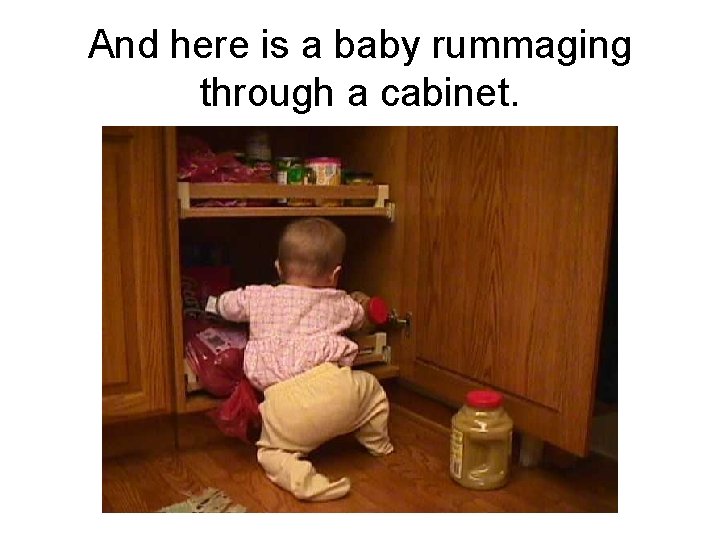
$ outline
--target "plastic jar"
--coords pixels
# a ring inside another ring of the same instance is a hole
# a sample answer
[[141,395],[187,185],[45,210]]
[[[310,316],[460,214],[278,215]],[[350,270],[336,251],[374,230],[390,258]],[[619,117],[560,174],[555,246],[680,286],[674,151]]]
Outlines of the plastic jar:
[[[312,171],[312,175],[314,179],[314,184],[325,186],[337,186],[341,185],[341,161],[339,158],[327,157],[319,157],[306,160],[305,166]],[[337,199],[317,199],[315,203],[319,206],[342,206],[342,201]]]
[[513,422],[502,406],[503,396],[497,392],[476,390],[467,394],[465,403],[452,419],[450,473],[453,479],[465,487],[484,490],[502,487],[507,483],[512,449],[512,438]]
[[264,131],[256,131],[247,137],[246,142],[246,158],[250,164],[251,164],[257,161],[264,162],[271,162],[271,150],[268,133]]
[[[343,174],[345,185],[374,185],[373,173],[349,171]],[[375,200],[373,199],[350,199],[346,201],[346,206],[363,207],[370,207],[374,206]]]

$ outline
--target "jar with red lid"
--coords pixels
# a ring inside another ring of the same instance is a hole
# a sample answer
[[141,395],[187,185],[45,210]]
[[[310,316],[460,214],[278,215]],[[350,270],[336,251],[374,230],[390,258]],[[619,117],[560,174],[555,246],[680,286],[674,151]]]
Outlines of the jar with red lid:
[[483,490],[494,489],[504,486],[508,479],[512,449],[512,438],[513,422],[503,407],[503,395],[493,391],[475,390],[467,393],[465,403],[452,419],[450,473],[452,478],[464,487]]
[[[314,157],[306,160],[305,165],[311,172],[314,181],[311,183],[324,186],[341,186],[341,159],[334,157]],[[336,199],[316,199],[316,206],[342,206],[342,200]]]

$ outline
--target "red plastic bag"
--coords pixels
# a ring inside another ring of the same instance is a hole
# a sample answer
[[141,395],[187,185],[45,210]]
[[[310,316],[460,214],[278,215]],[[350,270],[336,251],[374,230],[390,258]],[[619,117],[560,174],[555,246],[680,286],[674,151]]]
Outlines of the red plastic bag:
[[261,417],[258,406],[258,394],[246,378],[242,378],[236,386],[230,397],[221,405],[208,413],[220,430],[227,436],[235,437],[247,442],[257,441],[261,427]]
[[[209,296],[218,296],[223,292],[232,288],[232,269],[228,266],[196,266],[183,269],[181,286],[183,305],[183,322],[208,319],[208,313],[204,310]],[[191,336],[201,329],[196,326],[191,325],[190,331],[185,327],[185,337]]]
[[229,398],[216,409],[208,413],[220,430],[226,435],[239,438],[247,442],[257,439],[261,421],[258,405],[263,396],[251,386],[244,373],[244,351],[247,341],[247,326],[232,325],[205,312],[204,308],[208,295],[216,296],[230,288],[230,269],[226,267],[195,267],[183,269],[183,292],[185,347],[186,361],[204,390],[216,397]]
[[203,329],[186,343],[186,357],[191,368],[198,378],[202,388],[216,397],[229,398],[216,409],[208,413],[218,427],[225,435],[239,438],[249,443],[260,428],[261,420],[258,405],[262,395],[253,388],[245,376],[243,368],[244,350],[248,338],[245,329],[214,327]]
[[178,150],[177,171],[178,179],[193,182],[211,182],[215,180],[218,167],[215,155],[207,144],[200,139],[189,136],[183,136],[178,139]]
[[[206,142],[198,138],[190,136],[181,136],[178,140],[177,169],[178,180],[195,183],[274,183],[273,169],[270,163],[258,163],[251,165],[239,162],[233,152],[214,152]],[[265,206],[269,204],[268,200],[224,199],[195,199],[191,201],[191,206],[214,207],[228,207]]]
[[244,329],[236,329],[216,327],[209,327],[197,333],[189,340],[185,347],[186,357],[192,370],[198,378],[202,388],[216,397],[230,397],[239,381],[245,378],[243,367],[244,349],[247,342],[247,335]]

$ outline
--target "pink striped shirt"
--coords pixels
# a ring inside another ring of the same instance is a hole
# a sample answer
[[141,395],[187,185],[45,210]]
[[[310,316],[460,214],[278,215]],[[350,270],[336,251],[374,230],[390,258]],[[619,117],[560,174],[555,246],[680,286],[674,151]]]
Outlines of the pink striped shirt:
[[325,362],[332,362],[342,366],[351,366],[358,351],[357,344],[342,335],[345,331],[360,329],[366,317],[363,308],[344,291],[330,288],[314,288],[290,285],[261,285],[242,288],[224,293],[218,300],[217,307],[219,314],[229,321],[249,322],[249,339],[245,350],[244,363],[246,376],[256,388],[262,390],[276,383],[293,377]]

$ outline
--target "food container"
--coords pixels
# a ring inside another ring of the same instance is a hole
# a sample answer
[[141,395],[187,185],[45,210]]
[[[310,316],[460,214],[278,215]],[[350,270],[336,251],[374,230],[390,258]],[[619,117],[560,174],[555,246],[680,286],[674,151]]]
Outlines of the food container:
[[[305,165],[312,173],[314,184],[324,186],[341,186],[341,159],[332,157],[318,157],[306,160]],[[342,200],[338,199],[317,199],[315,203],[319,206],[342,206]]]
[[[298,163],[290,166],[287,170],[287,185],[311,185],[313,182],[313,176],[308,168]],[[287,202],[288,206],[299,207],[307,207],[315,205],[313,199],[290,198]]]
[[[373,173],[348,171],[343,173],[344,183],[347,185],[374,185]],[[346,206],[363,207],[372,207],[375,203],[375,199],[349,199],[345,201]]]
[[504,486],[508,479],[512,446],[512,438],[513,422],[502,406],[503,396],[497,392],[476,390],[468,393],[464,405],[452,419],[450,463],[450,476],[462,486],[473,489],[486,490],[498,488]]
[[269,135],[264,131],[255,131],[246,140],[246,159],[251,163],[258,162],[271,162],[271,149],[269,139]]
[[[275,166],[275,172],[276,180],[278,185],[288,185],[288,170],[294,165],[300,165],[301,161],[299,157],[280,157],[276,159]],[[278,204],[284,206],[288,204],[288,198],[280,198],[276,200]]]

